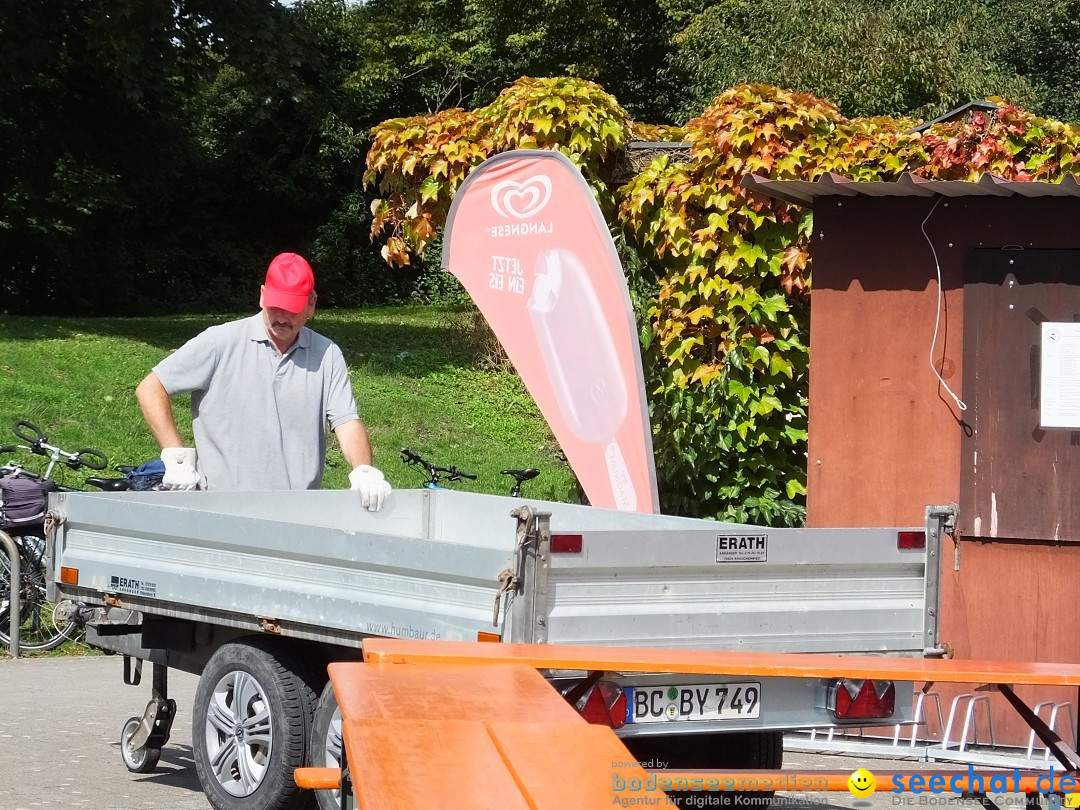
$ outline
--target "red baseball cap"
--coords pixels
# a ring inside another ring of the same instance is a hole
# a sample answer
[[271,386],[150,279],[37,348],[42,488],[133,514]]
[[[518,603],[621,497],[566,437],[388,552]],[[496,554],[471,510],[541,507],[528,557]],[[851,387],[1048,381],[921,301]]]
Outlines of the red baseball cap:
[[263,307],[282,309],[294,313],[301,313],[308,305],[310,296],[314,288],[314,277],[311,267],[303,257],[294,253],[282,253],[274,258],[268,268],[262,296]]

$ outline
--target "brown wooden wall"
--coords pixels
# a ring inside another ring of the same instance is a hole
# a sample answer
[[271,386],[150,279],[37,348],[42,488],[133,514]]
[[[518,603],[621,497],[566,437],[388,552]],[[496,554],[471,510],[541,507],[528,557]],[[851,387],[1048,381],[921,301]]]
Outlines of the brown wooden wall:
[[[960,571],[954,571],[953,541],[946,537],[943,559],[942,639],[953,647],[955,657],[970,659],[1006,659],[1036,662],[1080,662],[1080,640],[1073,620],[1077,578],[1080,571],[1080,548],[1075,544],[1034,543],[1027,541],[998,542],[969,539],[961,540]],[[995,707],[994,724],[999,738],[1014,744],[1027,745],[1028,727],[996,693],[990,698]],[[1076,688],[1027,687],[1016,691],[1033,705],[1039,701],[1072,702],[1074,715],[1080,707]],[[934,688],[941,696],[946,713],[954,695],[972,691],[972,687],[948,687],[942,684]]]
[[[812,297],[807,519],[810,526],[921,525],[925,504],[955,501],[959,493],[959,434],[953,408],[943,399],[928,364],[937,294],[932,254],[919,231],[919,222],[929,210],[926,199],[885,200],[848,198],[839,202],[819,200],[815,210]],[[962,353],[962,319],[960,250],[951,252],[940,250],[947,311],[941,330],[949,382],[958,380]],[[943,241],[942,230],[954,217],[954,209],[938,208],[941,215],[928,229],[938,243]]]
[[[929,360],[938,294],[933,253],[920,229],[923,224],[936,249],[944,288],[944,304],[935,357],[948,384],[962,397],[964,346],[964,266],[969,249],[1010,247],[1057,249],[1080,248],[1080,199],[970,197],[941,200],[930,214],[938,198],[846,198],[819,199],[815,204],[808,456],[808,526],[921,526],[925,504],[960,502],[963,470],[963,416],[930,371]],[[964,657],[1080,662],[1080,634],[1073,631],[1071,617],[1073,594],[1080,579],[1080,549],[1045,541],[989,542],[962,539],[960,572],[953,572],[952,540],[945,539],[940,638]],[[1000,738],[1019,745],[1028,742],[1007,706],[999,706],[995,716]],[[1059,690],[1033,690],[1026,694],[1034,700],[1077,700]],[[946,713],[953,693],[942,690]]]
[[962,434],[960,531],[974,536],[1080,541],[1080,492],[1073,498],[1080,476],[1080,430],[1041,427],[1042,323],[1074,323],[1080,321],[1080,250],[1042,249],[1012,250],[975,250],[967,251],[964,293],[965,343],[963,363],[967,422],[974,428]]

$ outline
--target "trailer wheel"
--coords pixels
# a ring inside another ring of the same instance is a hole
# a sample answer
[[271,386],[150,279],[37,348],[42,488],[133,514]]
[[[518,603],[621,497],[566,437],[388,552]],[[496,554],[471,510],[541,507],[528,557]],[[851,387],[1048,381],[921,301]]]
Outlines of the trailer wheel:
[[142,716],[132,716],[125,724],[122,730],[120,740],[120,750],[123,761],[128,770],[135,773],[149,773],[153,771],[159,762],[161,749],[144,747],[137,749],[129,749],[129,742],[142,723]]
[[192,740],[196,769],[205,794],[215,810],[305,810],[314,806],[313,793],[296,787],[292,771],[303,764],[316,698],[308,668],[292,652],[262,638],[224,644],[210,658],[200,678],[194,698]]
[[[342,719],[339,705],[331,683],[328,682],[324,688],[314,714],[308,759],[308,764],[317,767],[342,768],[343,752]],[[315,790],[319,810],[341,810],[341,790]]]
[[[777,770],[782,769],[783,751],[783,736],[781,732],[733,732],[729,733],[685,734],[674,736],[650,736],[623,738],[623,742],[637,759],[649,768],[698,770],[702,769]],[[695,791],[691,792],[669,792],[669,796],[678,807],[711,808],[747,806],[746,797],[771,797],[774,792]]]

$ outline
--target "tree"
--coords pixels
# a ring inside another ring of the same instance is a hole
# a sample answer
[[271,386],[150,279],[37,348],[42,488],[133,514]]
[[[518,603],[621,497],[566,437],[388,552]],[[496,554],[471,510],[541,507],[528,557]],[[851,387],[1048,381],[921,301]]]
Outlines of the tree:
[[[151,185],[166,185],[174,168],[159,156],[176,146],[174,134],[179,105],[173,79],[179,72],[176,49],[169,40],[172,18],[168,4],[138,0],[111,9],[87,3],[5,4],[0,9],[0,29],[6,44],[0,56],[0,174],[6,179],[0,206],[0,230],[7,266],[4,272],[5,307],[31,301],[56,301],[73,308],[98,297],[92,282],[99,261],[89,244],[114,232],[116,221],[145,201],[144,191]],[[92,266],[84,278],[68,276],[64,269],[80,260]]]
[[902,115],[930,118],[971,99],[1000,96],[1018,104],[1032,105],[1038,95],[1029,80],[995,57],[1003,48],[993,43],[1014,42],[1003,17],[990,4],[975,0],[964,0],[946,5],[926,0],[729,0],[703,4],[685,0],[666,0],[666,13],[686,24],[675,37],[674,67],[689,79],[690,97],[682,112],[689,115],[727,88],[740,83],[766,83],[831,99],[849,116]]
[[467,5],[476,34],[500,81],[495,91],[522,76],[572,76],[598,83],[617,96],[632,116],[657,123],[670,122],[673,84],[664,77],[670,38],[675,30],[655,0],[552,0],[542,3],[515,0],[470,0]]
[[[147,305],[171,287],[187,284],[205,239],[185,229],[186,213],[199,208],[198,147],[190,139],[188,99],[224,59],[253,65],[267,42],[281,32],[286,12],[272,0],[248,0],[218,8],[212,3],[135,0],[103,4],[72,1],[40,4],[4,4],[0,11],[0,29],[7,43],[0,57],[0,169],[6,181],[0,205],[0,231],[7,265],[2,282],[5,307],[35,311],[114,311]],[[287,59],[287,47],[275,52]]]
[[987,36],[987,50],[1000,65],[1026,79],[1035,94],[1029,109],[1041,115],[1067,121],[1080,121],[1080,3],[1076,0],[1057,0],[1027,4],[998,0],[990,4],[993,13],[1000,22],[1000,36]]

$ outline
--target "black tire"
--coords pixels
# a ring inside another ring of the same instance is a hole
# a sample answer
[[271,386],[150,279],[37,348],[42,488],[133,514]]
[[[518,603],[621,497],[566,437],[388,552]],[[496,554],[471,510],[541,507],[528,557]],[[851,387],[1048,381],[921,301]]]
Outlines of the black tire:
[[[332,688],[332,684],[328,682],[322,692],[314,715],[308,755],[308,764],[315,767],[341,767],[343,741],[341,727],[341,714],[336,696]],[[317,790],[315,794],[319,810],[340,810],[341,805],[340,790]]]
[[723,767],[751,770],[780,770],[783,766],[783,734],[779,732],[748,732],[725,736],[728,746],[724,753],[725,762],[734,763]]
[[[624,738],[623,742],[635,757],[648,768],[698,770],[703,769],[778,770],[782,768],[783,756],[783,736],[781,732],[735,732],[723,734],[687,734],[671,736]],[[678,807],[710,808],[764,806],[773,795],[773,791],[749,792],[712,791],[680,792],[676,791],[667,793]]]
[[161,752],[161,748],[148,748],[144,747],[137,750],[129,750],[128,742],[142,723],[142,717],[133,716],[125,723],[120,736],[120,752],[125,765],[129,771],[136,773],[149,773],[153,771],[159,762]]
[[205,794],[215,810],[314,810],[314,793],[296,787],[293,771],[304,762],[317,696],[311,684],[315,679],[306,664],[295,654],[269,639],[253,638],[224,645],[211,656],[199,680],[194,700],[192,727],[192,741],[195,766]]
[[[20,554],[20,616],[19,643],[22,651],[40,651],[51,650],[76,634],[79,628],[78,624],[56,618],[57,604],[46,600],[46,576],[44,554],[45,539],[27,535],[14,538],[24,550]],[[0,645],[8,646],[10,641],[11,564],[5,546],[0,545]]]

